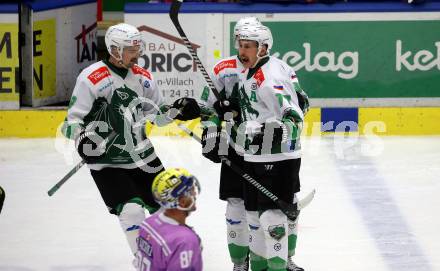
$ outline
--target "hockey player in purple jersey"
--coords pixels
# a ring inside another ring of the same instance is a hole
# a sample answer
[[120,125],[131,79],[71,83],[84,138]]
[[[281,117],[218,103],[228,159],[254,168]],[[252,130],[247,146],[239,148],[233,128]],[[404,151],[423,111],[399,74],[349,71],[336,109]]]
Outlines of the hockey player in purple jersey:
[[190,213],[196,209],[196,197],[201,189],[198,180],[186,170],[178,168],[171,168],[157,175],[153,182],[152,191],[155,199],[161,208],[158,212],[144,220],[140,227],[138,241],[138,251],[135,259],[134,264],[138,271],[164,271],[168,270],[177,271],[181,270],[194,271],[201,271],[202,267],[201,244],[200,239],[193,229],[185,224],[186,218]]

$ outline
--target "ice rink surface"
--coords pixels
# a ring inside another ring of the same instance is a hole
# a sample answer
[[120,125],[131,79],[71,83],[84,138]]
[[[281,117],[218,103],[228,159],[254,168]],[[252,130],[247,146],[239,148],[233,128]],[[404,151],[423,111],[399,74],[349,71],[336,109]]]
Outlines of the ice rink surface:
[[[303,140],[303,156],[301,172],[302,191],[300,198],[313,189],[317,190],[315,199],[300,215],[296,263],[309,271],[382,271],[389,270],[432,271],[440,269],[440,137],[333,138],[308,137]],[[47,197],[47,190],[71,169],[79,157],[75,157],[73,162],[65,149],[65,156],[59,152],[63,147],[62,142],[51,139],[0,139],[0,184],[6,191],[7,196],[0,218],[0,271],[113,271],[132,270],[130,252],[116,217],[108,214],[87,168],[83,168],[76,174],[52,197]],[[224,217],[225,203],[218,199],[219,165],[202,158],[199,144],[188,138],[153,137],[152,141],[158,154],[166,167],[185,167],[199,178],[203,190],[198,201],[198,209],[188,220],[202,238],[203,244],[204,270],[211,271],[233,270],[227,253]]]

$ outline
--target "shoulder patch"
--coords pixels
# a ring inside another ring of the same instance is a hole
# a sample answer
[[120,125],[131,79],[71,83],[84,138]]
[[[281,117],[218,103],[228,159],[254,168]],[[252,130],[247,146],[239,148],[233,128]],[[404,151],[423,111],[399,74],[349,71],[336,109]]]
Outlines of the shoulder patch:
[[140,74],[146,77],[150,80],[152,79],[152,77],[150,73],[151,72],[149,72],[145,69],[137,65],[134,65],[132,68],[132,72],[135,74]]
[[264,81],[265,79],[263,72],[261,68],[259,68],[257,72],[254,74],[253,78],[257,79],[256,80],[256,82],[257,84],[259,88]]
[[110,76],[111,75],[110,72],[107,67],[103,66],[94,71],[86,77],[94,84],[92,85],[95,85],[103,79]]
[[228,60],[222,61],[215,66],[214,68],[214,72],[216,75],[221,71],[227,68],[237,68],[237,64],[236,59],[230,59],[232,60]]

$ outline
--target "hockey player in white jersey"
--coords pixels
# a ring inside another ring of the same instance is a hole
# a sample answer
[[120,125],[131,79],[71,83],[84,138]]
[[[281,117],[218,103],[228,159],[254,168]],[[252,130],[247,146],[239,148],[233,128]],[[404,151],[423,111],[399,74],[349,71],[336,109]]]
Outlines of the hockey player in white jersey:
[[[244,167],[246,172],[258,179],[263,186],[267,188],[285,202],[293,202],[294,194],[300,190],[299,170],[301,161],[300,146],[300,136],[304,115],[308,107],[307,96],[300,88],[295,72],[284,62],[269,55],[273,42],[270,30],[264,26],[246,26],[241,29],[239,37],[239,56],[245,70],[240,76],[239,90],[242,124],[239,129],[246,137],[245,146]],[[258,192],[255,188],[247,183],[244,192],[248,223],[250,224],[250,240],[251,259],[255,262],[267,263],[267,270],[304,270],[295,265],[291,259],[296,243],[296,232],[288,232],[290,228],[287,218],[276,205]],[[256,264],[251,270],[264,270],[265,266]]]
[[137,248],[136,241],[139,225],[145,218],[144,207],[151,213],[159,208],[151,193],[151,185],[155,176],[164,170],[161,161],[156,155],[154,149],[145,132],[145,124],[147,120],[161,126],[170,122],[174,119],[187,120],[199,115],[197,102],[189,98],[183,98],[176,101],[171,107],[164,105],[163,99],[151,73],[136,64],[145,47],[139,31],[133,26],[126,24],[117,24],[108,29],[105,36],[105,41],[109,55],[108,58],[91,65],[83,70],[78,77],[71,99],[63,131],[64,135],[75,140],[78,153],[86,162],[99,191],[110,213],[118,217],[131,249],[134,254]]
[[[221,98],[230,101],[230,108],[222,108],[220,111],[221,104],[209,89],[205,88],[201,95],[202,107],[202,119],[204,126],[202,137],[202,144],[204,148],[203,155],[207,158],[216,163],[220,163],[219,150],[221,131],[222,127],[220,123],[224,121],[224,116],[221,112],[232,110],[239,112],[238,82],[239,74],[244,68],[237,55],[223,59],[216,64],[213,69],[210,76],[216,88],[220,92]],[[225,218],[226,218],[228,248],[234,271],[248,270],[249,234],[243,198],[243,182],[240,176],[224,163],[221,167],[220,184],[220,199],[227,202]],[[235,24],[233,36],[234,40],[238,35],[240,30],[243,26],[250,25],[261,25],[256,17],[243,17]],[[227,152],[227,157],[236,165],[241,167],[243,164],[243,153],[239,153],[230,146]],[[232,129],[231,140],[235,142],[235,134]],[[214,146],[210,149],[205,147],[212,142]],[[219,116],[213,112],[214,108],[220,112]],[[234,124],[239,125],[239,118],[236,118]],[[235,45],[238,50],[238,40],[236,40]]]

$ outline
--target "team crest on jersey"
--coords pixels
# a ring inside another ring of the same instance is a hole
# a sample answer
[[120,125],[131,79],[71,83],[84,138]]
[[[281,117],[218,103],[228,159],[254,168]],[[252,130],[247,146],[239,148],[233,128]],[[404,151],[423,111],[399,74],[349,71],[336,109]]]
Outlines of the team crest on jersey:
[[286,230],[283,224],[278,224],[280,225],[270,225],[268,228],[269,235],[273,238],[278,241],[282,239],[285,235],[286,234]]
[[253,83],[252,82],[251,87],[252,90],[256,90],[258,88],[258,84],[257,83]]
[[152,77],[150,73],[145,69],[137,65],[134,65],[132,68],[132,72],[135,74],[140,74],[146,77],[150,80],[152,79]]
[[150,88],[151,85],[150,85],[149,81],[146,80],[144,83],[144,87],[146,88]]
[[235,59],[230,59],[232,60],[226,60],[219,63],[214,67],[214,72],[216,75],[221,71],[227,68],[237,68],[237,64]]
[[103,66],[94,71],[89,75],[87,77],[93,84],[94,85],[95,85],[103,79],[110,76],[111,75],[110,72],[107,67]]
[[254,74],[253,78],[255,78],[256,82],[259,88],[260,85],[261,87],[261,85],[265,79],[262,69],[261,68]]
[[252,106],[251,102],[257,102],[256,93],[255,91],[251,91],[251,97],[248,96],[244,88],[244,86],[242,86],[239,90],[239,91],[241,98],[240,103],[240,107],[244,110],[243,119],[245,121],[248,119],[253,119],[249,116],[252,115],[256,118],[259,116],[259,112],[254,108]]
[[118,95],[121,100],[126,100],[129,96],[130,95],[126,93],[118,90],[116,90],[117,95]]

